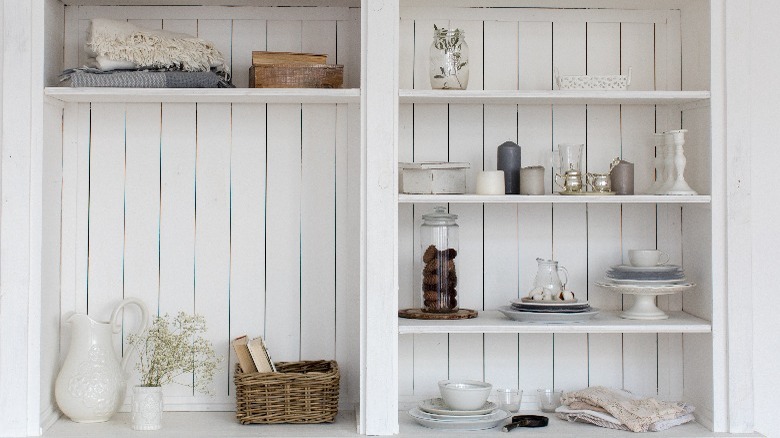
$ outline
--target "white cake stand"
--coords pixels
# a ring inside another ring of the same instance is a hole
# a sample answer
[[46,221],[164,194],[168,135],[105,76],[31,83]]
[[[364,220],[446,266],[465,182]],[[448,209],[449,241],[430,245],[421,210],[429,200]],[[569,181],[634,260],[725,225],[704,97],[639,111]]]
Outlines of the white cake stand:
[[669,315],[656,306],[655,301],[655,297],[663,295],[668,295],[677,293],[692,289],[696,285],[692,283],[686,283],[662,285],[616,284],[605,280],[602,282],[596,282],[595,284],[606,289],[615,291],[623,294],[636,296],[635,303],[631,308],[620,313],[621,317],[626,319],[645,320],[659,320],[668,319]]

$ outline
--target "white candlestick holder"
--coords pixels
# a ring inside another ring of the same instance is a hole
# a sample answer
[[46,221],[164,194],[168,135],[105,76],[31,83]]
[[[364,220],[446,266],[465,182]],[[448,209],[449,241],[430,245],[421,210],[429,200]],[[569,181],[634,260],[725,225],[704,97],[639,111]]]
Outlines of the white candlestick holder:
[[676,177],[672,186],[666,193],[670,195],[695,195],[698,193],[692,189],[684,179],[684,172],[686,165],[686,159],[684,153],[683,146],[685,142],[684,136],[687,131],[686,129],[677,130],[669,131],[673,138],[673,143],[675,148],[674,155],[674,164]]

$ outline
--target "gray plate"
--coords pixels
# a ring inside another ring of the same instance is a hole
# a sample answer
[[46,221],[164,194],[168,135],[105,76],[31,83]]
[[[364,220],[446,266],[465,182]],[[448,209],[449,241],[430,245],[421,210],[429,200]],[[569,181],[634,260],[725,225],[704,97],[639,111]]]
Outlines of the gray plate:
[[578,313],[541,313],[517,311],[509,306],[502,306],[497,309],[510,319],[522,322],[554,324],[567,323],[577,323],[586,321],[596,316],[600,311],[596,308],[591,307],[591,311]]

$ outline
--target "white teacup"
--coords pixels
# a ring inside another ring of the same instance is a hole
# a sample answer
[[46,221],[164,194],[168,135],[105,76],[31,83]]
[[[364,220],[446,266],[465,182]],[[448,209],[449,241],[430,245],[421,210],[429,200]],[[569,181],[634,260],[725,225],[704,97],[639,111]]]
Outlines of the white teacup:
[[643,250],[630,250],[628,252],[630,264],[636,267],[649,267],[663,265],[669,262],[669,255],[663,251],[657,250],[641,249]]

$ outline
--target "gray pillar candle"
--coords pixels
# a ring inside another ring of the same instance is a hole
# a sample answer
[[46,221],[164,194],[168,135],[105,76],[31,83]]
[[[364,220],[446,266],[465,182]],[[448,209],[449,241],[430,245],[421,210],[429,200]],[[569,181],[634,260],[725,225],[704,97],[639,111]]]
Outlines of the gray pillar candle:
[[520,188],[519,172],[521,165],[521,147],[512,141],[507,141],[497,147],[497,170],[504,170],[505,190],[505,194],[520,194]]
[[634,164],[623,160],[615,160],[610,170],[611,188],[618,195],[634,195]]

